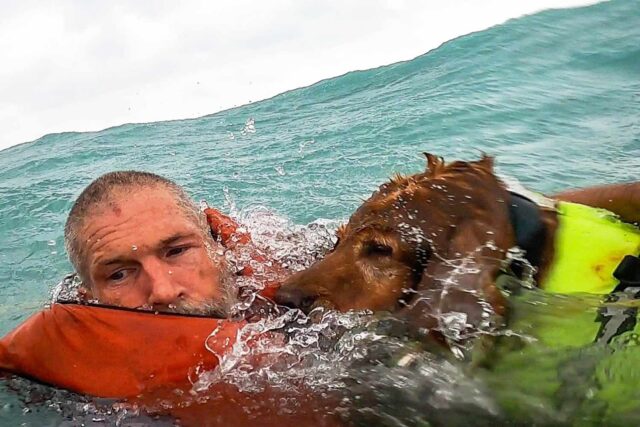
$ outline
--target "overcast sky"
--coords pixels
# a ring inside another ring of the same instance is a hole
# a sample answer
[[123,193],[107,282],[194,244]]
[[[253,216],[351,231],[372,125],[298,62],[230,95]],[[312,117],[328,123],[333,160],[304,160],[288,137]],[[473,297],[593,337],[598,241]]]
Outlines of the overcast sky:
[[58,1],[0,0],[0,149],[56,132],[98,130],[119,124],[196,117],[259,100],[353,70],[370,68],[413,58],[457,36],[489,27],[511,18],[549,8],[571,7],[595,2],[586,0],[357,0],[327,1],[293,0],[135,1],[62,0]]

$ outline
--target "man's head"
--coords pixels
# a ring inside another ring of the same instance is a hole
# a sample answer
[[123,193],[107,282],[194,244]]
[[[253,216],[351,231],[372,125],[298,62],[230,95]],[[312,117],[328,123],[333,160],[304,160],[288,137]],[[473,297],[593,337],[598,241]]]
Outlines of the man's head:
[[211,310],[226,311],[231,290],[223,283],[228,275],[224,259],[213,252],[216,244],[210,234],[204,217],[181,187],[169,180],[151,173],[131,171],[110,172],[93,181],[79,196],[72,208],[65,226],[65,243],[70,260],[83,281],[84,289],[90,297],[102,303],[134,308],[172,309],[202,312]]

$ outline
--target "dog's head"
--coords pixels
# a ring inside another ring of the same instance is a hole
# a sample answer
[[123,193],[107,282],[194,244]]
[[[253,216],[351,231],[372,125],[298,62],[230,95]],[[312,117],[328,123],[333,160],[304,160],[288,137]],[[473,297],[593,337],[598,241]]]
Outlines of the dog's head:
[[457,161],[446,165],[442,158],[426,153],[427,161],[426,172],[407,177],[397,176],[386,183],[358,208],[346,225],[339,229],[337,245],[327,256],[306,270],[296,273],[285,282],[276,295],[276,302],[307,311],[319,306],[340,310],[361,309],[397,311],[410,310],[413,317],[424,317],[426,327],[434,326],[427,320],[437,313],[463,312],[473,324],[481,323],[486,303],[500,316],[504,311],[504,299],[494,282],[506,250],[515,243],[508,213],[508,193],[493,171],[493,158],[485,156],[476,162]]

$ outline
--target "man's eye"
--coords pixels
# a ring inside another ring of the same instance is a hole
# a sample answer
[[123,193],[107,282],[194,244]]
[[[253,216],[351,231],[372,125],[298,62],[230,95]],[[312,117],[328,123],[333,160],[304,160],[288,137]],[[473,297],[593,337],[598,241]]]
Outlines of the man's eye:
[[188,247],[183,247],[185,246],[181,247],[177,247],[169,249],[166,254],[167,257],[173,257],[181,254],[185,252],[190,248]]
[[120,282],[127,278],[128,274],[127,270],[119,270],[109,275],[108,280],[115,282]]

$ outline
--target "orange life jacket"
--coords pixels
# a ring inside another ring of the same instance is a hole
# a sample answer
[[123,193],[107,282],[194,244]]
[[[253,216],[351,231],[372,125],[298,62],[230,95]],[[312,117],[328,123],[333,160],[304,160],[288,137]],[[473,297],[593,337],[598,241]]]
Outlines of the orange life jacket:
[[[168,314],[158,314],[133,310],[73,304],[53,304],[51,308],[38,313],[0,340],[0,369],[31,378],[52,385],[80,393],[103,397],[126,398],[167,386],[178,387],[189,384],[189,379],[194,377],[196,369],[213,369],[218,363],[218,357],[206,348],[222,356],[235,340],[236,333],[245,322],[234,322],[211,318]],[[209,337],[216,330],[215,336]]]
[[199,371],[213,369],[219,364],[219,356],[224,355],[234,344],[237,332],[245,323],[202,317],[144,312],[134,310],[73,304],[54,304],[51,308],[38,313],[0,340],[0,369],[83,394],[122,399],[153,414],[169,416],[180,420],[180,425],[187,427],[216,427],[230,425],[241,427],[261,426],[268,427],[295,427],[308,425],[334,427],[342,425],[333,411],[338,401],[315,395],[312,391],[299,390],[292,400],[290,391],[269,388],[257,393],[243,393],[230,384],[217,383],[195,399],[188,392]]

